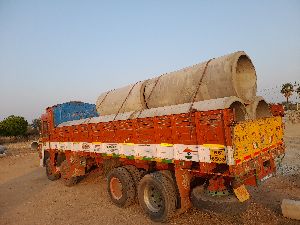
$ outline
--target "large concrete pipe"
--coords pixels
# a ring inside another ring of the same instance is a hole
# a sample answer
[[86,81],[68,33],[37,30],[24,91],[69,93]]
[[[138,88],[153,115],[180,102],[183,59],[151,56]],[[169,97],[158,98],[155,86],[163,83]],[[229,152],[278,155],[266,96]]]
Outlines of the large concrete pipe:
[[[148,108],[158,107],[168,105],[184,103],[193,101],[193,96],[200,84],[199,90],[195,99],[195,101],[200,101],[225,97],[236,96],[247,102],[251,102],[256,95],[256,75],[254,67],[249,57],[243,52],[237,52],[221,57],[175,72],[164,75],[162,77],[149,80],[146,85],[145,94],[146,99],[150,98],[146,101]],[[155,88],[153,87],[157,79],[159,79]],[[150,97],[150,94],[153,88],[153,92]]]
[[145,83],[146,82],[142,81],[135,84],[130,85],[114,90],[107,92],[104,93],[99,96],[96,103],[97,110],[100,115],[107,115],[126,112],[131,111],[141,110],[146,108],[146,105],[144,99],[144,87]]
[[[97,101],[97,109],[100,115],[105,115],[114,114],[119,111],[124,112],[140,110],[147,108],[153,108],[181,104],[186,103],[233,96],[237,96],[247,103],[251,102],[256,97],[256,76],[255,69],[250,59],[245,52],[240,51],[227,55],[177,71],[170,73],[139,83],[134,86],[131,85],[102,94]],[[121,103],[127,98],[126,103]]]

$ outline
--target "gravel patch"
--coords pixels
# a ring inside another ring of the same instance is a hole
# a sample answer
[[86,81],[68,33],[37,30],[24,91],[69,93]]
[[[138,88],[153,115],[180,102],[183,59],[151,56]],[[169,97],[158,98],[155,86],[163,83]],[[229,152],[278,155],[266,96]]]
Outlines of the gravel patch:
[[288,165],[284,164],[280,166],[277,169],[276,173],[280,175],[286,176],[287,175],[295,175],[300,173],[300,168],[298,166],[294,165]]

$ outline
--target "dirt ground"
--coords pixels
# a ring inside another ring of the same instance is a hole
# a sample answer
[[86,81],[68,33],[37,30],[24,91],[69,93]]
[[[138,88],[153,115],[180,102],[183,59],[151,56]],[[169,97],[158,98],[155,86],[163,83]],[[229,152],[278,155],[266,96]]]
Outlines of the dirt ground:
[[[104,177],[96,171],[89,175],[77,185],[73,187],[66,187],[59,181],[49,181],[46,177],[44,168],[39,167],[39,161],[37,153],[33,152],[28,148],[29,143],[7,144],[8,150],[7,156],[0,158],[0,224],[3,225],[29,224],[27,225],[56,224],[90,224],[88,225],[101,224],[110,225],[121,224],[125,225],[130,224],[159,224],[153,222],[144,215],[141,209],[137,204],[125,209],[118,208],[111,203],[106,191],[106,183]],[[237,215],[233,212],[230,214],[225,214],[208,211],[193,209],[172,219],[169,224],[191,224],[195,225],[200,224],[204,225],[209,224],[221,224],[225,225],[234,224],[291,224],[300,224],[300,221],[287,219],[282,216],[280,206],[282,199],[286,198],[291,199],[300,200],[300,124],[294,125],[287,125],[285,138],[287,149],[281,174],[269,179],[259,187],[255,188],[248,188],[251,195],[251,203],[248,208],[244,213]]]

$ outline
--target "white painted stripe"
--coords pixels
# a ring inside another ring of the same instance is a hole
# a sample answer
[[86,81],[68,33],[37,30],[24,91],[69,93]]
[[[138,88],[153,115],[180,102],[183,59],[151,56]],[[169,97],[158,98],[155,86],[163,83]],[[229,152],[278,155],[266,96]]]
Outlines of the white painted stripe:
[[121,157],[130,157],[134,156],[137,160],[138,159],[148,158],[152,160],[179,160],[201,162],[211,163],[210,148],[220,148],[225,149],[226,161],[228,165],[234,165],[235,161],[233,155],[234,151],[232,147],[230,146],[225,147],[221,145],[199,145],[169,144],[164,143],[160,144],[144,144],[122,143],[111,143],[91,142],[93,143],[85,142],[51,142],[43,144],[42,151],[50,149],[48,147],[61,151],[72,150],[70,151],[90,152],[103,153],[109,156],[115,155],[119,155]]
[[211,163],[210,154],[210,148],[206,146],[202,146],[200,145],[198,150],[199,160],[201,162]]
[[157,155],[156,150],[156,144],[137,144],[135,145],[134,146],[135,156],[140,159],[144,158],[142,157],[151,158],[156,158]]
[[135,156],[135,151],[134,144],[132,143],[122,143],[124,144],[120,144],[119,155],[120,153],[121,157],[131,156]]
[[157,152],[156,157],[162,159],[166,159],[171,160],[175,159],[174,154],[174,145],[162,144],[158,145],[156,147]]

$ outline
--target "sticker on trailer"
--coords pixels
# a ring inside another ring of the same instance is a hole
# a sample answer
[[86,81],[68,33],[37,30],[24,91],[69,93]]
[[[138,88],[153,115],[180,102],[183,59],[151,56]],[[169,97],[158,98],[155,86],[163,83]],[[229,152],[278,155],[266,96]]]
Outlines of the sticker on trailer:
[[226,155],[225,146],[220,144],[203,144],[204,147],[208,147],[210,150],[210,158],[211,162],[220,163],[226,163]]
[[174,159],[174,145],[172,144],[163,143],[159,145],[157,145],[157,152],[156,157],[162,159]]
[[196,145],[192,145],[176,144],[175,146],[174,144],[175,153],[174,155],[176,160],[194,161],[199,161],[198,148],[198,146]]
[[93,151],[98,153],[102,153],[102,143],[100,142],[93,142],[92,145],[92,149]]
[[118,154],[119,154],[119,144],[117,143],[104,143],[102,147],[103,149],[103,153],[105,153],[109,155]]
[[82,142],[81,145],[82,152],[83,151],[89,152],[92,151],[92,147],[93,147],[92,143],[84,142]]
[[134,146],[135,154],[136,157],[139,158],[147,158],[151,159],[156,157],[156,145],[154,144],[138,144]]

